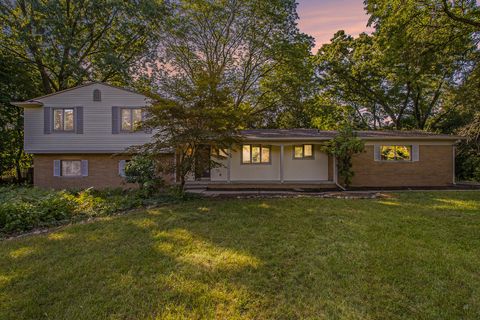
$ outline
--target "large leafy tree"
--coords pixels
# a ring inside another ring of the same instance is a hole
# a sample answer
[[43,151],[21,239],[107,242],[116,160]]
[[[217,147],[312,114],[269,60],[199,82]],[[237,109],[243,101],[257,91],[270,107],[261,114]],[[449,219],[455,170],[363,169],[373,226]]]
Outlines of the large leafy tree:
[[434,1],[406,1],[366,0],[365,5],[370,17],[370,24],[376,28],[371,36],[364,34],[355,39],[341,32],[337,33],[330,44],[324,45],[317,55],[318,63],[318,73],[323,85],[320,90],[322,98],[329,97],[332,104],[350,106],[355,110],[357,121],[361,127],[376,128],[388,125],[398,129],[406,128],[425,129],[431,128],[433,120],[445,111],[444,100],[450,88],[456,84],[459,74],[468,69],[469,58],[476,49],[476,44],[470,27],[459,27],[457,23],[446,15],[441,4]]
[[[157,152],[170,148],[177,152],[176,165],[182,187],[187,175],[197,171],[199,163],[196,159],[205,155],[211,147],[218,149],[227,148],[237,139],[235,131],[247,126],[264,124],[263,115],[283,102],[287,104],[285,95],[277,94],[289,79],[286,75],[289,71],[301,69],[312,43],[311,38],[301,34],[296,26],[296,4],[294,0],[185,0],[172,3],[172,15],[159,39],[157,54],[147,68],[158,92],[154,99],[158,102],[151,108],[149,125],[157,129],[153,142],[144,146],[144,151]],[[283,74],[283,83],[273,76]]]
[[124,83],[132,78],[133,71],[131,67],[141,60],[151,48],[158,33],[158,26],[164,15],[164,6],[160,0],[142,0],[136,1],[108,0],[104,1],[84,0],[75,1],[69,0],[52,1],[26,0],[13,1],[1,0],[0,2],[1,46],[12,55],[33,66],[41,79],[41,88],[45,94],[68,88],[90,80],[94,80]]
[[37,75],[30,65],[10,55],[4,50],[0,50],[0,176],[4,175],[13,176],[20,180],[22,169],[29,167],[29,157],[23,152],[23,110],[10,104],[11,101],[21,101],[39,93],[39,79]]
[[272,74],[286,74],[286,70],[299,69],[294,64],[304,63],[312,44],[311,38],[300,33],[296,24],[297,17],[295,0],[274,0],[270,1],[250,0],[185,0],[172,3],[172,17],[160,38],[157,53],[149,67],[149,71],[154,77],[161,96],[180,102],[184,100],[187,93],[194,92],[199,85],[204,86],[206,81],[212,91],[223,92],[227,90],[231,105],[236,110],[244,110],[248,116],[242,124],[248,124],[256,116],[271,108],[275,108],[283,97],[275,96],[283,84],[273,83]]

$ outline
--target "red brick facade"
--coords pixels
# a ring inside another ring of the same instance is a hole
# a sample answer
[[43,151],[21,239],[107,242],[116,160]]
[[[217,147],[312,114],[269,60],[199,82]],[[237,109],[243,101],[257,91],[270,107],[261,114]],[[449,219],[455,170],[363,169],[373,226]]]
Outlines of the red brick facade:
[[454,148],[452,145],[419,145],[419,161],[413,162],[408,161],[400,162],[374,161],[374,146],[366,146],[365,152],[355,156],[353,162],[353,170],[355,173],[352,183],[352,187],[433,187],[448,186],[453,184],[454,166],[453,154]]
[[[58,189],[79,189],[91,187],[100,189],[109,188],[135,188],[136,184],[129,184],[124,181],[124,178],[119,175],[119,160],[128,160],[130,156],[115,156],[111,154],[71,154],[67,155],[63,154],[36,154],[34,157],[34,185],[40,187]],[[88,160],[88,176],[82,177],[62,177],[54,176],[54,160]],[[166,179],[171,179],[171,176]]]

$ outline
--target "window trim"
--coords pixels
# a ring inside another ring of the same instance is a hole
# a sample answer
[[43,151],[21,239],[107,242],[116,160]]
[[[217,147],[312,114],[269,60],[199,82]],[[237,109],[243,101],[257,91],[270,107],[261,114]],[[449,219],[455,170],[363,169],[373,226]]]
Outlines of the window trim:
[[[414,162],[413,159],[413,145],[408,145],[397,144],[393,145],[380,145],[379,149],[380,157],[380,161],[383,162],[390,163],[394,162],[399,163],[409,163]],[[407,147],[409,150],[409,155],[410,155],[409,159],[397,159],[397,147]],[[394,147],[394,159],[388,160],[390,159],[383,159],[382,154],[382,149],[385,147]]]
[[[300,145],[293,145],[292,152],[292,159],[295,160],[315,160],[315,149],[314,144],[304,144]],[[305,156],[305,147],[306,145],[310,145],[312,148],[312,156]],[[297,147],[302,147],[302,157],[296,157],[295,154],[295,148]]]
[[[122,133],[128,134],[137,133],[143,133],[144,131],[140,129],[135,130],[133,129],[134,125],[133,120],[133,110],[140,110],[141,112],[141,123],[143,123],[144,119],[145,110],[141,107],[119,107],[119,132]],[[129,110],[130,112],[130,120],[132,125],[132,129],[130,130],[124,130],[123,127],[123,110]]]
[[[67,159],[65,160],[60,160],[60,177],[65,178],[79,178],[83,177],[82,166],[82,160],[74,159]],[[64,162],[79,162],[80,164],[80,174],[78,175],[63,175],[63,166]]]
[[[243,144],[241,145],[240,158],[240,164],[243,165],[271,165],[272,163],[272,147],[271,145],[253,144]],[[260,162],[256,163],[253,162],[252,156],[252,148],[254,147],[259,147],[260,149]],[[249,146],[250,148],[250,162],[244,162],[243,151],[244,146]],[[262,158],[263,148],[268,148],[269,152],[269,161],[267,162],[262,162]]]
[[[52,108],[51,119],[52,117],[52,132],[55,133],[76,133],[76,111],[74,107],[64,107],[58,108],[54,107],[56,108]],[[73,116],[73,128],[70,130],[60,129],[62,130],[56,129],[55,128],[55,111],[56,111],[61,109],[62,113],[62,126],[64,129],[65,125],[65,110],[72,110]]]

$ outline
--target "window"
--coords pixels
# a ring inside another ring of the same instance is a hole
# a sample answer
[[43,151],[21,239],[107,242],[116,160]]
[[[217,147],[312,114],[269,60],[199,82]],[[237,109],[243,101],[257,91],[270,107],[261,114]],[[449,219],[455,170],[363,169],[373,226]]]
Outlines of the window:
[[382,161],[410,161],[412,160],[411,153],[412,147],[410,146],[400,145],[396,145],[394,146],[381,146],[380,150],[381,158]]
[[122,177],[126,177],[125,170],[126,167],[131,160],[120,160],[119,163],[119,175]]
[[136,131],[140,128],[142,120],[142,109],[138,108],[125,108],[121,109],[121,131],[126,132],[132,132]]
[[82,176],[81,160],[67,160],[69,161],[62,160],[61,163],[61,176],[70,177],[75,177]]
[[53,129],[57,132],[73,132],[74,130],[74,109],[70,109],[65,108],[61,109],[54,109],[53,111],[54,125]]
[[270,147],[258,145],[242,145],[242,164],[270,164],[271,149]]
[[294,146],[294,159],[312,159],[314,158],[313,149],[313,145],[309,144],[305,144],[305,145]]
[[101,91],[99,89],[95,89],[93,92],[93,101],[101,101]]

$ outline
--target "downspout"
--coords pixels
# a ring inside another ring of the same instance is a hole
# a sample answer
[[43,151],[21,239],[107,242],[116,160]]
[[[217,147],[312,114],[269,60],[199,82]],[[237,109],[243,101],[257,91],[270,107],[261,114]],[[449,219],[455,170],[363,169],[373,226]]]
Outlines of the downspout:
[[338,183],[338,174],[337,161],[336,157],[333,157],[333,161],[334,177],[334,181],[335,185],[343,191],[346,191],[346,188],[345,188]]
[[452,148],[452,160],[453,166],[452,170],[453,174],[453,185],[455,185],[457,184],[456,179],[456,144],[460,142],[458,141],[456,141]]

